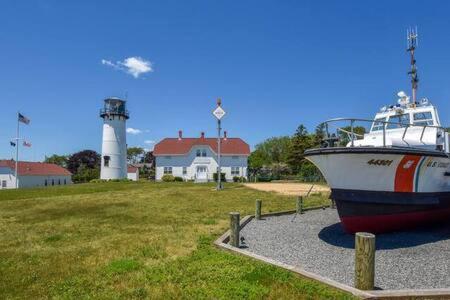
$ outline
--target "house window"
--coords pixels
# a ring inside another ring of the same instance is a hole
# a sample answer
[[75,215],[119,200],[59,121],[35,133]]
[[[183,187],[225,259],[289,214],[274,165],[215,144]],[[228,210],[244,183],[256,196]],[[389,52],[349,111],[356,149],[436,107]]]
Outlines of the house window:
[[67,183],[66,179],[64,179],[64,185],[68,184]]
[[165,156],[165,159],[171,159],[173,157],[169,156]]
[[239,176],[240,174],[240,172],[239,167],[231,167],[231,175]]
[[61,185],[61,181],[62,180],[58,179],[58,185]]
[[431,112],[422,112],[420,113],[415,113],[414,116],[414,125],[424,126],[429,125],[433,125],[433,118]]
[[232,159],[236,160],[237,159],[240,157],[236,156],[232,156]]
[[1,186],[3,187],[1,188],[6,188],[7,186],[7,181],[6,180],[2,180]]
[[182,169],[182,173],[183,175],[187,175],[187,167],[183,167]]
[[46,187],[48,185],[48,181],[49,180],[45,179],[44,184]]
[[164,167],[164,174],[171,175],[172,173],[172,167]]
[[104,165],[105,167],[109,167],[110,157],[111,156],[105,156],[103,157],[104,161]]
[[207,156],[207,152],[206,149],[202,149],[202,157],[206,157]]
[[52,179],[52,186],[54,186],[54,183],[55,185],[54,179]]

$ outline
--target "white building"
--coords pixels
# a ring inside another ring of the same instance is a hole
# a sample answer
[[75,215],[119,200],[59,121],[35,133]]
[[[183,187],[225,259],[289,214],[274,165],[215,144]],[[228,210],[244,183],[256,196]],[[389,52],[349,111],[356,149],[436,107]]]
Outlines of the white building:
[[127,178],[130,180],[135,181],[139,181],[139,168],[133,165],[128,165],[127,172]]
[[[213,174],[217,172],[217,138],[205,138],[204,133],[198,138],[184,138],[180,130],[178,138],[166,138],[155,145],[153,154],[156,162],[156,181],[161,180],[163,175],[168,174],[179,177],[181,177],[185,180],[193,180],[197,182],[204,182],[213,181]],[[228,138],[225,130],[224,136],[221,140],[221,172],[225,174],[226,181],[232,181],[234,177],[243,177],[247,178],[247,166],[250,149],[249,145],[239,138]]]
[[104,100],[104,107],[100,112],[100,116],[103,120],[102,156],[101,157],[101,169],[100,178],[106,180],[127,178],[127,162],[126,125],[126,121],[129,117],[129,113],[126,109],[126,102],[118,98],[109,98]]
[[[51,186],[72,184],[71,176],[72,174],[66,169],[54,164],[35,162],[30,162],[18,161],[18,187],[22,188],[44,186]],[[11,189],[16,187],[15,168],[15,160],[0,160],[0,189]]]

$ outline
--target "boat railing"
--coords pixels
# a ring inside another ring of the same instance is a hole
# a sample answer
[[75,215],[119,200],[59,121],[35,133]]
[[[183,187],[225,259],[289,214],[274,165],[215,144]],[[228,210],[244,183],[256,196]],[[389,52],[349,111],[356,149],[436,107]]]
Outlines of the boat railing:
[[[356,133],[355,130],[355,122],[368,123],[370,126],[369,133],[374,123],[381,124],[382,138],[382,146],[387,148],[387,140],[386,135],[389,130],[398,129],[403,129],[403,132],[401,136],[403,142],[409,147],[414,148],[406,141],[406,136],[409,128],[413,127],[422,128],[420,136],[419,142],[425,145],[424,139],[426,128],[434,128],[443,135],[445,132],[445,128],[441,126],[429,125],[408,124],[399,122],[392,122],[379,120],[355,118],[336,118],[325,121],[321,125],[325,126],[326,140],[331,141],[332,147],[335,141],[339,141],[339,135],[330,135],[330,127],[339,122],[349,122],[350,126],[345,126],[337,127],[337,133],[341,132],[347,134],[350,143],[350,147],[355,147],[354,141],[364,138],[364,134]],[[448,148],[448,139],[443,138],[443,143],[439,144],[437,140],[438,136],[436,136],[436,142],[437,150],[444,151]],[[388,125],[393,125],[397,126],[396,128],[388,129]],[[344,130],[342,127],[348,128]]]

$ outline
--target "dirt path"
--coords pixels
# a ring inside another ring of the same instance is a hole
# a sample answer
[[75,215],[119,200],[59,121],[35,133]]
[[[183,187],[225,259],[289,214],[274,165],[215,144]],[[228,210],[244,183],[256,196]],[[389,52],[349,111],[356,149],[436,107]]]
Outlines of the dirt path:
[[[265,191],[277,192],[286,195],[306,195],[310,189],[312,185],[311,183],[245,183],[244,185],[250,188]],[[330,191],[328,187],[324,185],[314,185],[314,186],[311,192],[313,193],[322,192],[328,192]]]

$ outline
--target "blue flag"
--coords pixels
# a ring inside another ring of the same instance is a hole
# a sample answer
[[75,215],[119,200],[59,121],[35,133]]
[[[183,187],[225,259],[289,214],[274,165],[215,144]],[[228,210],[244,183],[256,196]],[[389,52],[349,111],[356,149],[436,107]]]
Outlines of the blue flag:
[[10,140],[10,145],[13,147],[17,146],[16,145],[16,143],[15,143],[11,141]]

